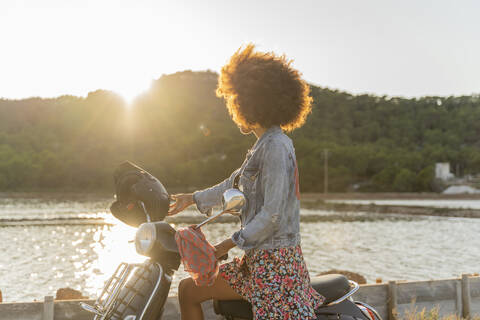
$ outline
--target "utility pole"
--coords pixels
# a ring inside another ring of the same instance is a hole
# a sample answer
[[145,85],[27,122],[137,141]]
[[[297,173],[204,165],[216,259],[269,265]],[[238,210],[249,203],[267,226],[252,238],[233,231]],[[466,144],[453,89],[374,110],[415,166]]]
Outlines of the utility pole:
[[328,149],[324,149],[324,194],[328,194]]

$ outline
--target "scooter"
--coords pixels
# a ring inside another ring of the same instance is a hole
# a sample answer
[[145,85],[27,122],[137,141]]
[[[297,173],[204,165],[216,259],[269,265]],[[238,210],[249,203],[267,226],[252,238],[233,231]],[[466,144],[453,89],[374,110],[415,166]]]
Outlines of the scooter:
[[[100,295],[93,305],[80,303],[84,309],[95,314],[94,320],[157,320],[161,318],[172,280],[172,275],[178,268],[180,264],[180,254],[175,239],[176,230],[167,223],[162,221],[151,222],[151,217],[142,201],[138,201],[137,205],[143,209],[145,220],[139,227],[134,240],[137,253],[149,257],[145,262],[138,264],[120,263],[113,275],[106,283]],[[213,221],[222,215],[227,213],[238,216],[246,201],[242,192],[237,189],[229,189],[224,192],[222,199],[223,210],[207,219],[196,226],[198,228]],[[228,258],[224,256],[222,260]]]
[[[125,206],[129,210],[136,208],[141,210],[132,211],[134,218],[128,217],[123,210],[119,216],[117,209],[119,204],[115,202],[111,209],[112,213],[123,221],[128,221],[132,226],[140,223],[134,240],[137,253],[149,257],[146,261],[140,264],[121,263],[106,284],[94,305],[80,303],[84,309],[94,314],[94,320],[160,320],[170,288],[173,274],[179,268],[181,260],[175,238],[176,230],[165,221],[152,221],[152,214],[148,211],[154,211],[154,220],[163,219],[166,213],[158,215],[158,205],[152,205],[152,191],[166,192],[161,183],[141,168],[135,167],[141,178],[132,180],[129,172],[129,187],[132,191]],[[359,288],[358,284],[349,280],[342,275],[325,275],[312,279],[312,287],[326,298],[325,304],[316,311],[317,319],[328,320],[332,318],[346,320],[354,319],[363,320],[382,320],[378,313],[372,307],[360,302],[353,302],[351,297]],[[253,319],[252,309],[250,303],[242,300],[223,301],[213,300],[214,311],[226,319]],[[229,189],[222,195],[222,211],[208,218],[196,227],[200,227],[215,220],[220,216],[227,213],[239,216],[246,200],[242,192],[237,189]],[[164,199],[164,195],[155,195],[155,200]],[[143,192],[150,193],[148,197],[138,195]],[[149,201],[146,206],[143,200]],[[120,193],[117,187],[117,195]],[[136,199],[135,203],[131,202]]]

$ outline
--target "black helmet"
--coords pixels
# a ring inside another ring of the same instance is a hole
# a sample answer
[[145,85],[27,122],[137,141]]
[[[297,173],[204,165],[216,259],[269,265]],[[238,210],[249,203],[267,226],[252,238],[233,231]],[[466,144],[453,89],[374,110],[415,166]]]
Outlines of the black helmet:
[[141,223],[147,222],[146,216],[140,202],[143,202],[146,210],[150,216],[152,222],[157,221],[162,221],[168,213],[170,198],[167,191],[160,181],[146,171],[130,162],[126,161],[117,168],[114,173],[114,178],[116,193],[116,201],[111,205],[110,210],[114,216],[130,226],[138,227]]

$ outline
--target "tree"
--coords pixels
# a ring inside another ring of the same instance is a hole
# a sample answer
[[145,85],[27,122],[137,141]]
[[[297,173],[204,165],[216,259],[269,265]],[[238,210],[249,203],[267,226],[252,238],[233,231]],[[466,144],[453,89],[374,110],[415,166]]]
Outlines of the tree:
[[415,191],[416,175],[412,172],[409,170],[404,168],[399,171],[395,177],[393,184],[393,188],[395,191],[402,192],[410,192]]

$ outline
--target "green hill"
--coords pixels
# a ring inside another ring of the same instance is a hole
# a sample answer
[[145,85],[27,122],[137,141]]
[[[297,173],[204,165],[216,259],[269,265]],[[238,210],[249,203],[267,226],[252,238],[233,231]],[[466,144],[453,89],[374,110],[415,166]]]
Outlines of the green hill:
[[[215,97],[217,74],[210,72],[196,72],[186,71],[164,76],[153,82],[150,90],[137,98],[128,109],[123,99],[111,92],[99,90],[88,94],[86,98],[67,96],[49,99],[0,100],[0,191],[29,190],[76,190],[91,191],[112,189],[112,170],[121,160],[128,159],[143,166],[161,179],[167,187],[179,190],[189,190],[214,184],[228,175],[242,163],[246,151],[254,142],[255,138],[242,136],[229,117],[222,101]],[[323,191],[323,150],[329,151],[329,191],[345,191],[355,184],[363,191],[430,191],[434,162],[449,162],[463,174],[480,173],[480,99],[479,95],[456,97],[427,97],[412,99],[382,97],[370,95],[355,95],[313,86],[314,106],[305,126],[291,134],[296,148],[303,191]]]

